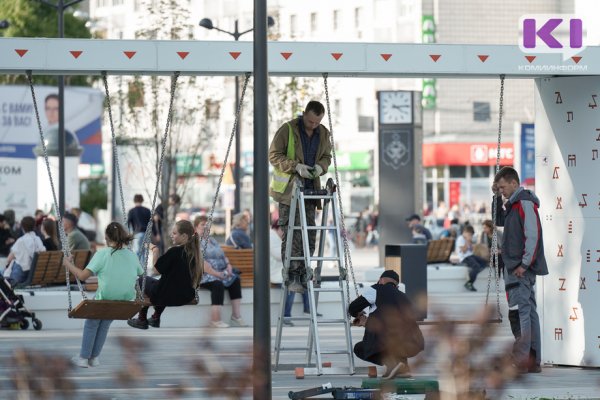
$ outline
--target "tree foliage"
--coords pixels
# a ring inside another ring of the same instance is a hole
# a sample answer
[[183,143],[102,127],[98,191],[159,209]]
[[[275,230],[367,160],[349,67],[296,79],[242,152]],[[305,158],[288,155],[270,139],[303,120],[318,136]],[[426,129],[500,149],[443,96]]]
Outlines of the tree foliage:
[[[161,149],[161,141],[164,133],[168,110],[172,78],[167,76],[137,76],[133,77],[110,77],[112,86],[118,88],[117,96],[113,97],[113,107],[121,117],[118,130],[120,134],[117,139],[123,154],[131,155],[138,160],[137,178],[144,186],[147,198],[152,201]],[[167,212],[163,213],[162,227],[164,240],[168,242],[169,230],[175,216],[173,210],[169,210],[168,198],[170,194],[177,194],[183,198],[185,193],[189,188],[189,180],[187,176],[178,176],[176,166],[177,156],[189,156],[191,164],[205,152],[209,150],[217,131],[209,120],[205,105],[209,101],[220,101],[219,93],[207,86],[208,77],[179,76],[173,107],[173,112],[169,135],[167,141],[158,195],[158,201]],[[148,0],[141,4],[145,12],[139,23],[139,28],[136,32],[136,39],[145,40],[181,40],[192,39],[193,28],[187,7],[181,7],[181,2],[176,0]],[[149,162],[154,162],[154,168],[144,168]]]
[[[0,30],[0,36],[7,37],[40,38],[53,38],[58,37],[58,12],[52,7],[35,0],[0,0],[0,20],[8,20],[10,25],[7,29]],[[91,38],[91,34],[84,21],[73,16],[74,7],[70,7],[64,13],[64,38]],[[21,84],[26,82],[26,78],[22,75],[1,75],[0,84]],[[53,76],[35,76],[35,84],[57,85],[57,78]],[[89,85],[90,80],[86,77],[75,76],[66,78],[66,83],[74,85]]]

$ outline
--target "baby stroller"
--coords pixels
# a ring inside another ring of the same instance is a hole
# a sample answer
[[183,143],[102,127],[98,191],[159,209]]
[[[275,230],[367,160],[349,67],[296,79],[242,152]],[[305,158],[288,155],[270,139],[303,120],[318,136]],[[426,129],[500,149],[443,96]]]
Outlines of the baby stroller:
[[0,273],[0,328],[19,329],[27,330],[29,326],[29,321],[25,318],[31,318],[34,330],[42,330],[42,322],[34,316],[36,315],[25,307],[23,296],[16,294],[9,283]]

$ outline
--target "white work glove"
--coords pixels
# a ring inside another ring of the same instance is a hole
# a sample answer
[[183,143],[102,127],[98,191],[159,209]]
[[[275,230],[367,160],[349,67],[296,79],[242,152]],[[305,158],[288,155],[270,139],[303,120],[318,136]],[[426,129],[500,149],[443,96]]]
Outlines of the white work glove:
[[312,172],[313,168],[308,166],[304,164],[298,163],[295,168],[297,172],[300,176],[304,178],[311,179],[313,178]]
[[315,164],[313,171],[313,178],[316,178],[322,175],[323,173],[323,169],[319,164]]

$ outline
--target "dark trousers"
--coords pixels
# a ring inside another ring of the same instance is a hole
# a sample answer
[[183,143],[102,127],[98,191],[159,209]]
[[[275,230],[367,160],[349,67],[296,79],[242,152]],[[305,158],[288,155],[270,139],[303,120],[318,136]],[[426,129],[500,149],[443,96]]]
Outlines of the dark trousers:
[[[407,357],[399,357],[397,356],[393,357],[389,360],[385,360],[383,352],[377,353],[366,356],[366,351],[364,343],[362,341],[355,344],[354,349],[354,354],[359,358],[365,361],[370,362],[377,365],[385,365],[389,368],[393,367],[401,361],[408,365]],[[387,365],[385,363],[386,361],[391,364]]]
[[472,255],[465,258],[462,262],[468,267],[469,271],[469,282],[474,283],[478,275],[481,271],[487,267],[487,261],[481,257],[474,255]]
[[[151,277],[147,276],[143,277],[143,276],[138,279],[139,286],[142,287],[143,279],[145,278],[144,296],[145,295],[149,297],[152,297],[158,288],[158,279]],[[155,312],[152,317],[159,320],[162,313],[166,307],[165,306],[155,305],[153,304]],[[147,320],[147,316],[149,308],[148,306],[143,306],[139,313],[139,319],[143,321]]]
[[[282,260],[285,260],[285,252],[287,240],[287,233],[291,207],[285,204],[279,203],[279,225],[283,231],[281,252],[282,254]],[[300,260],[292,260],[289,265],[289,271],[285,271],[285,261],[283,275],[284,281],[287,280],[289,275],[296,275],[303,276],[305,273],[305,268],[304,261]],[[293,234],[291,247],[291,256],[297,257],[304,255],[303,248],[302,234],[300,230],[295,230]],[[307,226],[315,226],[316,201],[307,200],[305,203]],[[312,256],[315,250],[316,234],[316,230],[308,230],[309,251]],[[300,215],[298,206],[295,214],[294,225],[300,226]]]
[[225,287],[221,280],[217,280],[204,283],[200,284],[201,288],[209,290],[211,293],[211,305],[224,305],[224,293],[226,288],[231,300],[239,299],[242,297],[241,288],[241,283],[239,278],[234,280],[232,284],[228,287]]

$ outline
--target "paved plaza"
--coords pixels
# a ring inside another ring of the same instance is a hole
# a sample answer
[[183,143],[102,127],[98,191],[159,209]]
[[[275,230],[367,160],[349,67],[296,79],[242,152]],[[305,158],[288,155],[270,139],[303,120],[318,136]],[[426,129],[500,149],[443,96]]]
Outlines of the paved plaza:
[[[85,369],[70,367],[67,360],[78,352],[81,338],[81,330],[0,331],[0,399],[17,399],[70,398],[66,396],[45,397],[40,393],[26,389],[59,387],[70,388],[73,399],[205,399],[236,398],[234,393],[243,392],[241,398],[252,398],[248,382],[251,365],[252,328],[207,329],[173,328],[165,327],[144,331],[125,328],[113,328],[102,354],[100,367]],[[473,386],[480,388],[486,385],[488,398],[519,399],[536,399],[545,398],[578,399],[600,398],[600,369],[546,366],[541,374],[530,374],[519,380],[508,383],[502,392],[492,390],[482,381],[473,382]],[[306,389],[330,382],[333,386],[350,386],[359,387],[366,376],[366,363],[356,360],[357,372],[354,376],[308,376],[303,380],[294,379],[293,367],[303,365],[304,353],[283,352],[282,357],[283,368],[272,374],[273,399],[286,399],[289,391]],[[429,293],[430,310],[441,310],[454,318],[470,318],[480,312],[485,301],[485,294],[481,291],[476,293]],[[448,332],[439,333],[436,326],[422,326],[426,339],[427,354],[412,365],[415,376],[440,377],[448,360],[441,343]],[[470,359],[473,365],[491,365],[491,359],[506,352],[513,341],[507,320],[500,325],[495,324],[481,351],[474,351]],[[298,325],[284,329],[284,346],[305,346],[307,327]],[[320,330],[322,348],[334,348],[343,342],[343,329],[336,327],[325,327]],[[377,264],[375,251],[360,250],[355,252],[357,275]],[[456,344],[471,343],[479,334],[476,326],[460,325],[452,335]],[[347,366],[347,358],[339,355],[324,358],[335,366]],[[362,338],[363,328],[352,328],[353,343]],[[423,398],[423,395],[404,395],[396,398]],[[275,328],[271,334],[274,341]],[[329,394],[321,398],[332,398]]]

